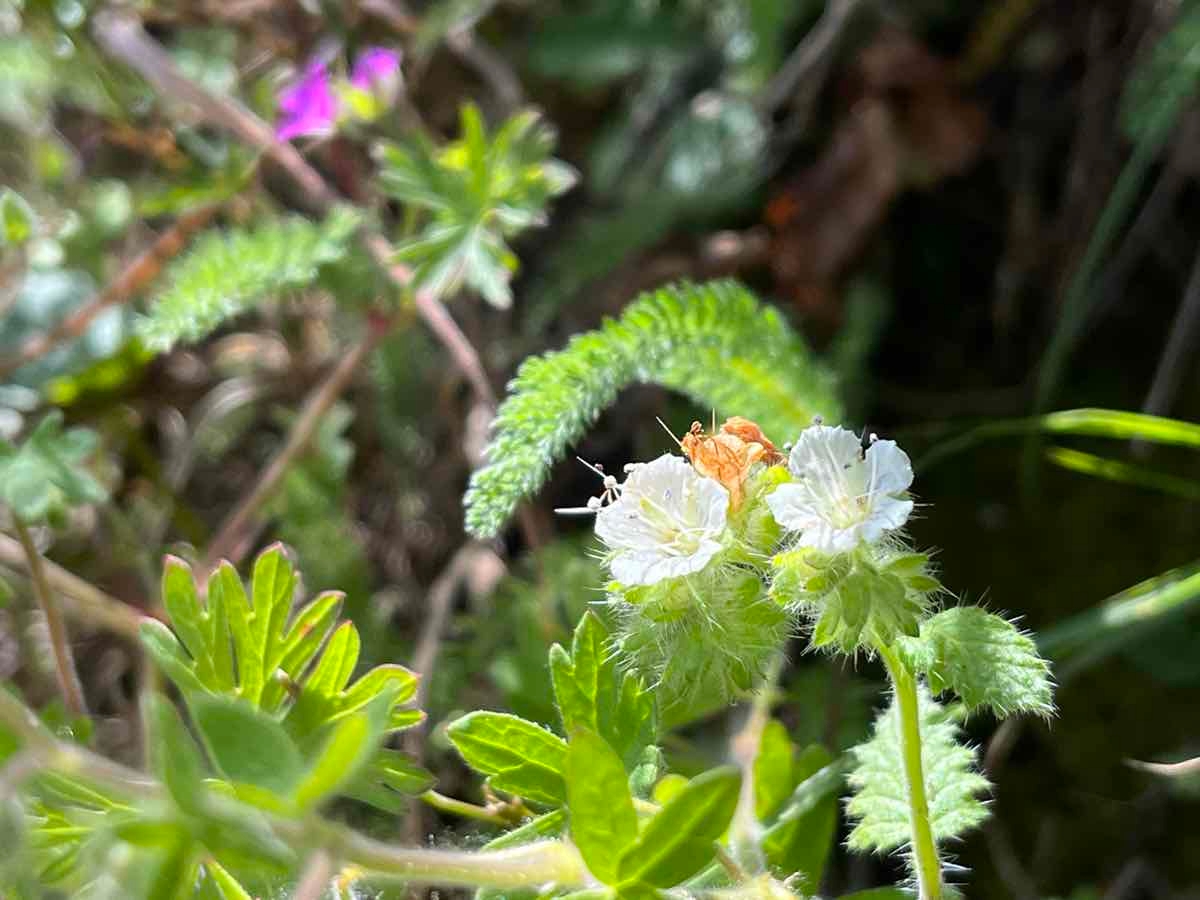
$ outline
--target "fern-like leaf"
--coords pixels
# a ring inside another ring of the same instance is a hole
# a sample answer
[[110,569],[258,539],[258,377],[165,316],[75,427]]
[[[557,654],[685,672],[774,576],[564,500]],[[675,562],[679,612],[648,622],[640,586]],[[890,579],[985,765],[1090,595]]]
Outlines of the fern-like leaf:
[[520,501],[541,487],[551,467],[626,387],[636,383],[654,383],[673,389],[721,413],[744,415],[757,421],[769,436],[780,442],[793,438],[818,413],[836,421],[840,413],[830,377],[814,360],[806,345],[775,310],[763,307],[746,288],[730,280],[702,285],[680,284],[642,295],[618,319],[606,321],[599,329],[574,337],[564,350],[526,360],[509,386],[511,393],[498,412],[488,465],[474,473],[465,499],[467,529],[477,536],[495,535]]
[[[857,821],[847,840],[851,850],[888,852],[909,844],[912,832],[908,816],[908,796],[900,740],[899,717],[895,701],[877,717],[872,738],[852,750],[856,763],[848,779],[854,793],[847,803],[847,815]],[[961,709],[937,704],[922,687],[919,694],[922,758],[933,838],[939,843],[958,837],[984,820],[988,811],[978,795],[988,790],[988,782],[975,768],[975,751],[959,742]]]
[[252,228],[211,232],[200,239],[189,253],[177,261],[169,271],[169,286],[158,298],[147,315],[139,321],[138,332],[150,348],[165,352],[178,342],[195,342],[205,337],[226,320],[251,308],[259,301],[281,291],[298,289],[314,281],[321,266],[338,260],[346,254],[348,241],[361,220],[359,214],[349,207],[336,208],[321,224],[299,217],[289,217],[262,223]]

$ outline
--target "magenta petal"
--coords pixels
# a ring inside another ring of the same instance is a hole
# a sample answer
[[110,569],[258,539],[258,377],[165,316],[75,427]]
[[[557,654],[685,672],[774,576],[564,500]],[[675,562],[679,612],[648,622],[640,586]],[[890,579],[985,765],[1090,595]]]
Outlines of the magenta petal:
[[337,102],[332,90],[325,64],[321,62],[313,62],[307,69],[303,77],[280,94],[278,103],[281,114],[276,129],[277,138],[283,142],[299,136],[327,133],[332,129],[337,117]]
[[370,90],[379,85],[385,85],[399,72],[400,62],[400,53],[381,47],[371,47],[361,52],[355,62],[350,81],[353,86],[362,90]]

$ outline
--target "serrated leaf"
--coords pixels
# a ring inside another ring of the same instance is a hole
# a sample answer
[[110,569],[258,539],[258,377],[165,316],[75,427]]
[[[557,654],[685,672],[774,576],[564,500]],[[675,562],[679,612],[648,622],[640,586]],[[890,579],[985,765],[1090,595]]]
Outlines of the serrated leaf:
[[[847,779],[855,792],[846,805],[847,816],[856,822],[846,844],[853,850],[889,852],[910,843],[911,831],[897,708],[894,701],[877,717],[872,738],[852,749],[856,764]],[[988,812],[978,796],[989,789],[988,781],[975,769],[975,751],[959,742],[958,711],[941,706],[921,687],[919,697],[922,758],[933,838],[939,843],[959,836],[984,821]]]
[[488,777],[495,787],[539,803],[558,805],[566,801],[566,789],[563,777],[567,745],[562,739],[538,725],[505,713],[478,711],[462,717],[448,726],[446,734],[468,765]]
[[1020,631],[1010,622],[979,607],[963,606],[946,609],[921,624],[921,642],[928,647],[929,659],[925,670],[933,691],[953,690],[971,711],[987,706],[1001,717],[1020,711],[1049,717],[1054,711],[1049,664],[1039,656],[1033,639]]
[[[268,714],[299,748],[312,748],[335,732],[337,725],[371,707],[371,722],[379,719],[380,734],[358,722],[345,726],[359,733],[359,745],[377,747],[382,734],[404,730],[422,721],[423,713],[405,706],[415,695],[418,676],[398,665],[378,666],[351,683],[359,657],[360,637],[351,621],[334,628],[342,598],[341,593],[324,593],[291,615],[298,575],[281,544],[266,549],[255,561],[249,596],[234,568],[224,562],[209,580],[207,605],[201,605],[189,568],[180,560],[168,559],[164,574],[164,603],[183,644],[162,623],[147,622],[142,630],[143,643],[159,665],[192,702],[198,696],[234,697]],[[372,761],[349,755],[322,775],[361,799],[395,808],[397,791],[420,793],[432,783],[429,774],[415,765],[404,767],[390,751],[380,749]],[[328,783],[322,781],[304,790],[303,805],[322,799]],[[343,750],[356,742],[342,734]],[[377,708],[380,696],[388,698],[385,711]],[[268,792],[275,797],[277,785]]]
[[571,837],[592,874],[603,883],[614,886],[618,880],[618,861],[620,854],[637,838],[638,822],[629,790],[624,764],[604,738],[582,726],[577,726],[571,733],[565,760],[565,778]]
[[424,210],[428,219],[417,234],[397,246],[397,258],[412,264],[417,285],[442,297],[451,294],[465,283],[495,307],[506,308],[513,302],[509,283],[518,263],[505,241],[529,227],[543,223],[548,202],[575,181],[568,167],[550,158],[554,135],[535,115],[526,111],[513,116],[490,138],[477,107],[469,103],[461,109],[461,137],[438,150],[419,137],[406,146],[384,145],[380,151],[382,190],[411,207]]
[[348,244],[362,217],[351,207],[337,207],[319,224],[296,216],[264,222],[250,228],[232,228],[204,234],[186,254],[173,263],[167,275],[169,286],[156,298],[147,316],[138,321],[138,330],[145,343],[154,350],[166,351],[179,342],[195,342],[205,337],[226,320],[245,311],[269,296],[306,286],[317,278],[320,267],[341,259],[346,254]]
[[621,855],[618,868],[621,885],[671,888],[692,876],[712,860],[714,855],[713,843],[725,832],[736,807],[741,779],[740,772],[730,766],[708,771],[694,778],[651,819],[632,846]]
[[479,537],[496,534],[520,501],[542,486],[551,467],[628,385],[649,382],[680,391],[704,407],[754,418],[769,436],[782,441],[804,429],[818,412],[835,421],[840,411],[827,373],[818,366],[802,340],[776,311],[763,307],[749,291],[735,282],[714,282],[705,285],[677,284],[640,296],[619,318],[572,339],[564,350],[525,360],[511,384],[508,397],[498,411],[486,466],[474,472],[465,498],[467,529]]

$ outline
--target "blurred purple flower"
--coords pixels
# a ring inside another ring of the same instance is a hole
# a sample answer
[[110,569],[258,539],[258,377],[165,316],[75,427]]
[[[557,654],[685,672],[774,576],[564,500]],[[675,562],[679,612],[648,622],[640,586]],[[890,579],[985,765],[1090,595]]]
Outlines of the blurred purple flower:
[[337,116],[337,103],[332,90],[325,63],[315,61],[309,65],[302,78],[282,92],[279,97],[280,118],[275,131],[279,140],[286,141],[298,136],[321,134],[331,131]]
[[400,56],[398,52],[381,47],[370,47],[360,53],[355,62],[350,81],[355,88],[366,91],[383,89],[387,93],[396,84],[400,66]]

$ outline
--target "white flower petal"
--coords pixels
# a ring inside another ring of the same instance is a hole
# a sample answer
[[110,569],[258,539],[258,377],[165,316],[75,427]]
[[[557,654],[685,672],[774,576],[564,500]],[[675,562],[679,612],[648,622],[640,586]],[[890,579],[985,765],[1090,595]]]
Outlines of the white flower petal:
[[789,469],[795,481],[777,488],[766,500],[777,522],[786,529],[800,533],[800,544],[829,553],[850,551],[862,541],[876,541],[889,531],[903,526],[913,508],[913,502],[902,495],[912,483],[913,474],[910,459],[893,441],[874,441],[864,452],[859,437],[847,429],[815,424],[801,433],[789,456]]
[[819,512],[814,504],[807,486],[796,483],[784,483],[775,488],[766,498],[767,504],[776,522],[786,529],[798,531],[813,527],[822,520]]
[[877,440],[866,450],[866,464],[871,473],[871,488],[873,492],[896,494],[907,490],[911,485],[913,478],[913,472],[909,456],[892,440]]
[[720,537],[726,528],[729,499],[728,491],[717,482],[702,476],[682,458],[666,454],[633,470],[623,485],[619,499],[597,513],[596,534],[613,552],[610,563],[614,578],[625,584],[652,584],[665,578],[698,572],[706,566],[721,548]]

